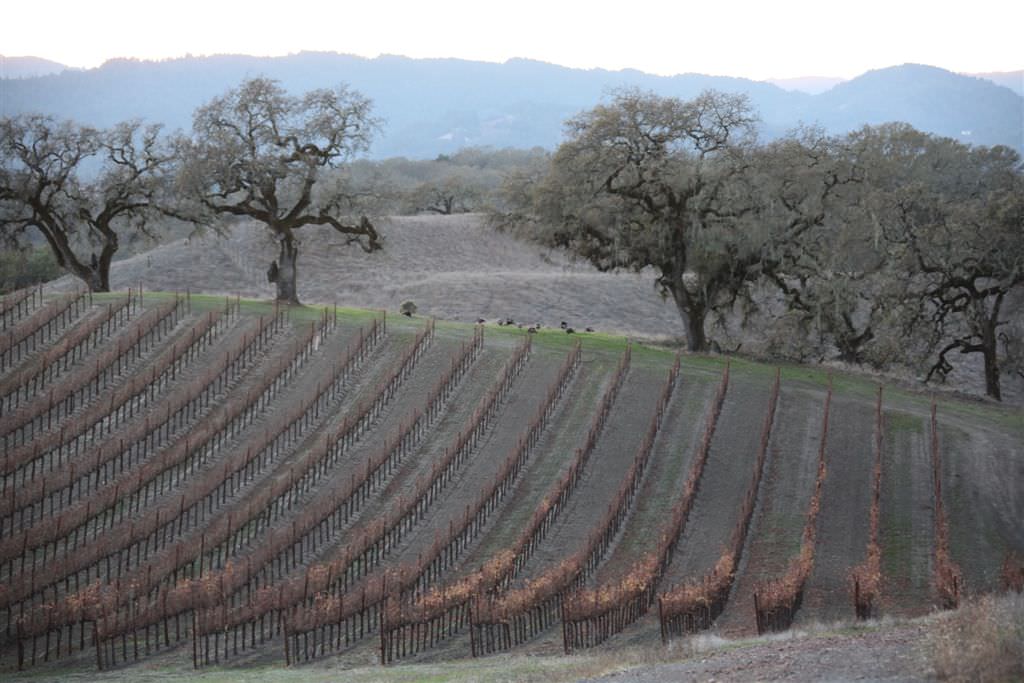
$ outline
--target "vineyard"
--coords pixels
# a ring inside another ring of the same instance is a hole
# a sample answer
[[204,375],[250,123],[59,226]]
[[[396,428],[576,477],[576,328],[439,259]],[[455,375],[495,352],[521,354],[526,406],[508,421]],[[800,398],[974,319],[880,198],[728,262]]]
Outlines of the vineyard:
[[1018,411],[932,397],[824,371],[681,354],[611,336],[456,323],[336,307],[285,308],[241,299],[132,291],[108,295],[23,290],[0,301],[0,672],[128,668],[152,663],[200,668],[264,663],[441,661],[515,650],[540,654],[663,642],[708,630],[731,635],[780,630],[815,621],[918,614],[959,605],[962,596],[1020,587],[1024,544],[1024,423]]

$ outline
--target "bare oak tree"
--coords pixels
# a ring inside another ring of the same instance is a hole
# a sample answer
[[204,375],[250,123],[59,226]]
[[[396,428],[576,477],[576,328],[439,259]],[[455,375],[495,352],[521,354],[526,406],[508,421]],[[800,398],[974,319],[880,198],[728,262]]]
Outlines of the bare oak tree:
[[854,364],[869,363],[879,368],[891,360],[889,346],[881,339],[891,330],[893,315],[901,310],[902,294],[892,292],[890,261],[885,243],[872,233],[872,223],[861,207],[869,190],[862,161],[853,153],[847,139],[827,136],[822,129],[804,127],[763,147],[757,188],[761,196],[761,221],[771,226],[770,237],[763,246],[763,257],[759,267],[763,275],[783,297],[789,315],[798,316],[804,342],[816,351],[819,361],[834,353],[839,360]]
[[1001,400],[998,351],[1000,331],[1010,323],[1004,306],[1011,292],[1024,286],[1024,181],[1020,156],[1008,147],[970,147],[950,139],[927,137],[928,158],[924,177],[905,182],[892,194],[890,242],[903,248],[920,274],[923,316],[930,323],[938,351],[926,379],[943,378],[953,369],[950,354],[980,353],[984,362],[985,394]]
[[756,117],[746,97],[708,91],[689,102],[631,90],[619,92],[610,104],[596,106],[567,122],[567,139],[554,154],[548,174],[531,191],[538,238],[551,245],[563,247],[602,270],[655,268],[658,290],[672,298],[686,330],[688,349],[699,352],[710,347],[704,320],[715,307],[731,305],[747,280],[749,264],[758,260],[758,239],[752,234],[757,225],[750,220],[757,208],[749,184]]
[[179,184],[199,215],[250,218],[264,224],[279,242],[279,255],[267,275],[276,285],[278,300],[299,304],[297,285],[299,242],[295,232],[308,224],[329,226],[369,253],[381,248],[380,236],[365,214],[354,219],[359,207],[359,198],[344,181],[344,174],[337,171],[368,147],[378,123],[371,115],[371,100],[342,85],[332,89],[313,90],[300,97],[289,96],[277,81],[265,78],[252,78],[195,111],[192,137],[179,141],[184,162]]
[[470,174],[460,169],[451,171],[441,178],[425,181],[412,189],[407,200],[408,208],[415,212],[433,213],[439,215],[449,215],[470,212],[478,208],[485,193]]
[[110,264],[119,247],[121,233],[146,230],[146,222],[160,211],[160,196],[166,185],[166,176],[173,171],[174,157],[159,140],[160,126],[144,127],[137,121],[123,123],[105,131],[56,120],[44,115],[26,115],[0,120],[0,233],[8,244],[21,247],[30,239],[33,228],[40,233],[54,254],[58,265],[96,291],[110,291]]
[[929,335],[936,354],[925,379],[944,378],[953,370],[952,354],[980,354],[983,360],[986,394],[1001,400],[999,343],[1010,322],[1004,307],[1012,291],[1024,288],[1024,174],[1019,153],[1006,147],[971,147],[950,139],[927,135],[900,123],[864,132],[865,142],[877,149],[878,161],[872,180],[877,190],[877,214],[893,254],[902,259],[911,276],[900,285],[920,302],[915,324]]

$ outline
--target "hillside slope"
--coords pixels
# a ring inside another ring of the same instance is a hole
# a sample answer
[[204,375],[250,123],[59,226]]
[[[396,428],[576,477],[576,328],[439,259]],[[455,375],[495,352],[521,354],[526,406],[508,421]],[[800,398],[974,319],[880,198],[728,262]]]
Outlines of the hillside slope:
[[[300,234],[298,297],[303,302],[383,309],[396,313],[402,301],[412,300],[422,315],[463,322],[509,318],[526,326],[538,323],[552,328],[564,320],[579,332],[585,328],[662,340],[680,339],[685,332],[672,302],[663,300],[654,287],[654,272],[606,274],[597,271],[585,263],[571,263],[562,252],[551,252],[489,229],[482,215],[467,214],[450,216],[412,216],[375,219],[386,248],[371,255],[345,243],[341,236],[327,228],[307,227]],[[212,235],[176,240],[112,264],[111,287],[123,290],[141,285],[146,290],[185,291],[273,298],[274,290],[265,273],[279,250],[269,233],[255,224],[239,224],[225,237]],[[985,395],[980,353],[959,359],[945,387],[979,396]],[[734,348],[741,342],[743,354],[762,355],[769,338],[755,330],[746,332],[730,322],[728,339],[718,339],[724,347]],[[1004,401],[1015,406],[1024,401],[1024,381],[1006,373],[1003,383]],[[67,276],[57,281],[56,288],[66,290],[79,284]],[[1019,310],[1024,302],[1008,301],[1005,311]]]
[[[564,320],[581,331],[589,326],[598,330],[658,337],[680,336],[684,331],[671,302],[664,302],[654,289],[652,275],[603,274],[584,264],[571,264],[560,254],[552,254],[487,228],[479,215],[398,217],[380,219],[377,225],[384,238],[384,250],[369,255],[345,243],[343,237],[328,229],[304,228],[300,236],[299,295],[303,302],[386,309],[395,313],[403,300],[415,301],[419,313],[443,319],[470,322],[510,317],[518,323],[557,326]],[[266,272],[278,249],[264,229],[252,224],[236,226],[226,238],[210,235],[173,242],[113,264],[110,281],[115,290],[141,285],[148,290],[207,292],[269,298],[274,296],[273,285],[267,281]],[[60,281],[63,288],[76,286],[69,277]]]

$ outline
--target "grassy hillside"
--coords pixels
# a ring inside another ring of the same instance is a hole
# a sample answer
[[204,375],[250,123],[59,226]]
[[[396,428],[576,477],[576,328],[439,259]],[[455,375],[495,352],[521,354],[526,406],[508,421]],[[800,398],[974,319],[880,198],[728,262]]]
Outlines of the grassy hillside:
[[[492,321],[505,316],[527,325],[535,323],[556,327],[563,319],[579,330],[591,326],[600,331],[670,338],[683,332],[672,303],[663,301],[653,288],[653,276],[599,273],[585,264],[570,264],[565,258],[488,229],[480,215],[385,217],[376,224],[384,238],[384,250],[369,254],[346,244],[342,235],[312,226],[302,229],[299,257],[299,297],[305,303],[334,304],[396,311],[404,300],[414,300],[421,314],[454,321],[475,322],[479,317]],[[277,256],[277,244],[258,225],[238,225],[225,237],[210,235],[158,246],[154,250],[114,263],[110,276],[114,289],[142,286],[149,290],[205,292],[271,299],[275,290],[266,277],[267,268]],[[75,287],[74,281],[65,278],[62,287]]]
[[[415,302],[420,314],[453,321],[470,322],[510,318],[526,327],[536,323],[555,328],[564,320],[578,331],[590,326],[598,331],[662,341],[678,340],[685,332],[673,304],[656,293],[653,272],[602,274],[585,263],[571,263],[561,252],[551,252],[489,229],[482,215],[467,214],[450,216],[381,217],[376,223],[384,239],[384,250],[369,254],[347,244],[340,234],[310,226],[302,230],[299,258],[298,294],[304,303],[341,304],[396,312],[406,299]],[[238,224],[225,237],[213,234],[174,241],[112,264],[111,283],[115,289],[135,288],[272,298],[275,290],[266,278],[266,271],[279,249],[267,231],[254,224]],[[944,388],[980,396],[985,392],[979,353],[958,361]],[[722,347],[739,348],[744,355],[761,356],[774,342],[765,334],[740,328],[734,315]],[[1005,402],[1018,405],[1024,400],[1024,383],[1010,373],[1002,378]],[[77,281],[64,277],[56,286],[66,292],[78,286]],[[1015,300],[1006,303],[1006,311],[1022,306]],[[769,313],[756,324],[771,324]],[[778,308],[767,303],[765,312]]]

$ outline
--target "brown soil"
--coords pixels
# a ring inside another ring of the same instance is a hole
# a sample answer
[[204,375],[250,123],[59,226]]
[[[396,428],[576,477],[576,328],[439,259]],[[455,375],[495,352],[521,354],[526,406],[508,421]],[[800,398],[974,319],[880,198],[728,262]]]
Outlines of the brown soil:
[[769,455],[759,500],[729,601],[716,623],[716,630],[729,634],[750,634],[754,629],[753,593],[757,583],[781,575],[799,550],[808,504],[814,488],[824,406],[822,394],[788,386],[783,382],[769,445]]
[[996,590],[1000,585],[998,571],[1006,553],[1015,548],[1019,554],[1024,547],[1024,499],[1019,484],[1024,481],[1024,460],[1019,451],[1019,444],[1024,435],[1008,435],[976,426],[971,431],[946,423],[940,410],[939,438],[943,470],[943,501],[948,521],[952,557],[962,570],[966,591],[975,594]]
[[882,613],[903,616],[924,614],[932,603],[932,589],[934,538],[934,511],[932,473],[928,441],[926,419],[886,412],[884,433],[880,533],[882,572]]
[[611,504],[631,463],[655,408],[657,389],[651,390],[664,380],[664,372],[634,366],[629,370],[605,427],[575,492],[544,540],[528,563],[520,577],[520,581],[537,576],[569,557],[582,547]]
[[611,549],[607,560],[599,569],[591,585],[599,585],[620,579],[643,555],[657,551],[662,528],[672,508],[680,498],[703,433],[705,413],[717,387],[716,376],[692,374],[679,377],[675,392],[667,408],[658,437],[653,448],[649,467],[635,505]]
[[826,449],[827,472],[822,495],[822,505],[818,516],[814,565],[806,586],[796,621],[800,625],[814,620],[827,622],[854,617],[852,602],[848,592],[848,577],[851,569],[864,560],[870,532],[870,511],[874,462],[873,441],[874,413],[870,405],[847,400],[837,396],[832,399]]

